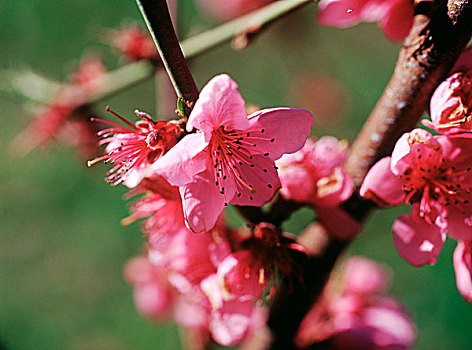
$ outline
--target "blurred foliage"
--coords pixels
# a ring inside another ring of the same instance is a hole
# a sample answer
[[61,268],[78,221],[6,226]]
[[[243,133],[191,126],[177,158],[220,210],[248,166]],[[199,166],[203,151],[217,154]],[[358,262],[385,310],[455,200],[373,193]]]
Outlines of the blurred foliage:
[[[144,241],[137,224],[122,228],[118,222],[127,215],[127,204],[123,201],[124,187],[112,188],[103,181],[106,166],[98,165],[89,170],[73,150],[56,144],[17,160],[5,152],[1,152],[0,193],[0,301],[0,345],[7,349],[175,349],[180,348],[177,328],[172,325],[152,325],[138,315],[134,308],[131,288],[122,280],[122,266],[127,259],[138,254]],[[317,104],[331,98],[333,111],[342,106],[346,116],[330,116],[318,122],[314,129],[318,136],[329,133],[352,141],[378,98],[392,73],[399,46],[388,42],[374,25],[364,25],[345,30],[316,27],[316,6],[312,6],[282,20],[261,35],[251,47],[241,52],[235,52],[225,45],[191,62],[191,69],[200,88],[215,74],[227,72],[238,82],[245,101],[264,107],[288,105],[312,109],[316,117]],[[92,0],[5,1],[0,2],[0,68],[20,68],[26,65],[54,80],[64,80],[85,52],[97,52],[103,55],[110,69],[119,65],[118,57],[104,42],[104,30],[134,20],[142,23],[134,1]],[[435,267],[413,268],[400,258],[393,247],[390,228],[395,217],[406,211],[404,207],[377,212],[368,222],[365,231],[355,242],[349,254],[361,254],[390,265],[394,273],[393,291],[410,310],[419,327],[418,349],[469,349],[472,342],[472,307],[463,301],[456,290],[452,262],[453,242],[449,240]],[[136,108],[153,113],[155,107],[153,82],[148,82],[95,105],[96,114],[102,116],[107,103],[126,117]],[[30,112],[20,100],[0,92],[0,145],[5,151],[12,139],[30,120]],[[198,12],[191,0],[182,0],[179,26],[182,38],[215,25]],[[334,81],[330,97],[305,89],[311,78],[316,82],[320,78]],[[285,228],[300,231],[312,217],[311,211],[306,210],[296,214]]]

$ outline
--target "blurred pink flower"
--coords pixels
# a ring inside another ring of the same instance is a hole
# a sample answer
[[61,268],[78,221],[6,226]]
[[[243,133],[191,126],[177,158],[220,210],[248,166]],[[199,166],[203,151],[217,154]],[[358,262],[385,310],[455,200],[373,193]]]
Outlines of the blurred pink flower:
[[[311,309],[302,322],[296,340],[298,346],[305,347],[314,343],[323,342],[333,349],[411,349],[416,338],[416,328],[397,301],[392,298],[384,296],[390,275],[382,266],[364,258],[355,257],[348,260],[343,276],[341,295],[337,296],[329,284],[327,291],[315,306]],[[369,280],[368,276],[372,276],[374,280]]]
[[159,176],[145,177],[137,187],[132,189],[128,195],[132,196],[145,193],[142,197],[136,200],[131,207],[131,215],[121,221],[121,225],[128,225],[139,219],[146,218],[143,224],[143,232],[148,238],[150,244],[163,239],[164,236],[170,236],[185,227],[181,202],[178,188],[170,185],[166,180]]
[[330,232],[340,238],[349,238],[360,232],[360,227],[353,219],[349,219],[348,215],[335,208],[350,197],[353,191],[353,182],[343,168],[348,152],[348,146],[346,141],[338,141],[335,137],[325,136],[316,141],[308,140],[299,152],[282,156],[276,163],[279,169],[279,174],[282,187],[280,192],[284,198],[311,204],[316,210],[320,220],[326,224]]
[[468,302],[472,304],[472,241],[468,241],[466,242],[459,242],[454,252],[453,258],[456,281],[457,287],[460,293],[464,298]]
[[92,117],[92,121],[96,121],[111,126],[102,130],[97,134],[103,138],[99,144],[108,144],[106,150],[107,154],[88,162],[89,167],[90,166],[102,160],[114,164],[114,166],[107,174],[106,180],[114,185],[117,185],[123,182],[130,188],[137,186],[142,179],[148,175],[148,166],[154,162],[176,144],[178,140],[182,135],[183,131],[180,126],[173,122],[159,121],[154,121],[148,114],[136,110],[135,112],[142,120],[138,122],[134,125],[108,108],[107,109],[127,126],[124,126],[108,121]]
[[261,206],[270,200],[280,185],[274,161],[286,153],[292,153],[301,148],[309,134],[313,119],[309,112],[293,108],[283,107],[262,110],[247,116],[243,100],[237,89],[237,84],[227,75],[223,74],[214,78],[203,88],[187,122],[187,131],[191,132],[195,127],[199,132],[187,135],[166,154],[152,165],[152,172],[166,178],[172,185],[179,186],[183,203],[184,214],[188,225],[195,232],[207,231],[212,228],[226,204]]
[[77,147],[80,154],[86,157],[94,155],[98,144],[95,140],[95,127],[87,125],[90,111],[89,107],[83,106],[86,100],[103,86],[103,79],[106,69],[101,59],[91,56],[82,59],[77,70],[69,76],[71,83],[63,83],[58,93],[36,113],[28,126],[15,138],[10,146],[10,151],[17,155],[23,156],[38,147],[46,144],[54,140],[60,140]]
[[356,25],[362,22],[378,22],[379,27],[390,40],[397,41],[401,41],[407,36],[412,25],[414,13],[414,6],[412,0],[320,0],[318,6],[319,13],[318,20],[318,24],[328,26],[344,28]]
[[417,129],[403,135],[398,141],[391,157],[385,157],[375,164],[368,173],[360,190],[361,195],[374,201],[380,205],[398,205],[402,203],[413,204],[411,215],[400,216],[393,225],[394,243],[401,256],[414,266],[435,263],[447,234],[456,239],[463,240],[472,240],[472,177],[471,169],[472,155],[469,151],[472,147],[472,138],[457,136],[453,137],[441,136],[434,136],[422,129]]
[[111,30],[110,41],[112,46],[116,47],[125,58],[131,61],[135,61],[145,59],[158,58],[158,54],[151,37],[147,31],[135,25],[129,25],[129,26],[118,29]]
[[134,301],[139,312],[154,321],[170,319],[174,304],[176,293],[168,281],[164,270],[153,265],[144,257],[137,257],[128,261],[124,270],[125,279],[134,287]]
[[282,187],[280,192],[285,198],[297,201],[309,203],[315,206],[324,206],[331,207],[336,206],[348,198],[352,194],[353,188],[352,182],[350,178],[343,168],[349,149],[346,141],[338,141],[335,137],[325,136],[316,141],[308,139],[303,148],[297,152],[292,154],[283,155],[276,163],[279,169],[279,174]]
[[222,21],[231,19],[237,17],[241,16],[259,8],[268,4],[274,0],[233,0],[229,1],[213,0],[196,0],[197,3],[205,13],[217,19]]

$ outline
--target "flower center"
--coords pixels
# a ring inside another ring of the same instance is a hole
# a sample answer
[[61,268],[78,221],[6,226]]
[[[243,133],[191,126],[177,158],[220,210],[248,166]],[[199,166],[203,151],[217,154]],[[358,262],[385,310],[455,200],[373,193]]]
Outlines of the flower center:
[[423,161],[421,151],[417,149],[416,159],[417,163],[405,171],[404,175],[400,176],[404,181],[403,189],[407,194],[405,201],[407,204],[420,203],[420,216],[424,218],[428,221],[434,208],[431,206],[432,202],[437,202],[443,207],[454,206],[464,213],[465,213],[464,205],[467,205],[471,199],[471,187],[464,185],[464,179],[471,171],[471,166],[464,170],[457,170],[454,166],[448,165],[445,158],[439,158],[439,162],[431,162]]
[[[220,194],[225,195],[225,185],[226,181],[233,181],[236,186],[237,197],[241,197],[243,193],[249,193],[249,201],[253,200],[253,195],[257,191],[251,180],[252,176],[248,176],[248,172],[250,172],[261,180],[268,171],[267,169],[274,166],[273,161],[270,157],[269,152],[262,152],[258,147],[258,142],[275,142],[275,138],[271,139],[262,135],[265,129],[257,130],[225,130],[222,126],[213,130],[208,151],[213,162],[214,168],[215,185],[219,188]],[[268,188],[272,188],[272,184],[267,183]]]

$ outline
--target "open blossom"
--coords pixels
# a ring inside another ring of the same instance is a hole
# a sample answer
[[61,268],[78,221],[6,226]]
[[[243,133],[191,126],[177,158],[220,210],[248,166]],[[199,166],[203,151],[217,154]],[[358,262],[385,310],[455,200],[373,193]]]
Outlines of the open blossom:
[[147,174],[147,170],[148,166],[174,146],[182,134],[182,130],[180,126],[172,122],[160,121],[154,121],[148,114],[138,111],[134,111],[142,120],[138,122],[134,125],[111,110],[107,107],[108,112],[109,111],[123,122],[125,126],[104,120],[95,118],[91,119],[110,126],[111,127],[101,130],[98,134],[103,138],[99,144],[108,144],[106,150],[107,154],[88,162],[89,166],[103,160],[111,163],[115,166],[108,173],[106,180],[114,185],[124,182],[129,187],[135,187]]
[[402,203],[413,204],[411,215],[400,216],[393,225],[394,243],[401,256],[414,266],[435,263],[447,235],[460,240],[472,240],[472,165],[472,138],[464,136],[434,136],[424,130],[416,129],[403,135],[397,143],[391,157],[385,157],[375,164],[368,173],[361,188],[361,195],[374,201],[380,205],[398,205]]
[[243,99],[237,90],[237,84],[227,75],[222,74],[214,78],[203,88],[187,122],[187,131],[197,130],[197,132],[186,136],[175,145],[171,150],[152,165],[151,170],[167,179],[173,186],[179,186],[186,220],[190,228],[196,232],[206,231],[212,228],[226,204],[261,206],[270,200],[280,185],[274,161],[286,153],[293,153],[302,147],[310,132],[310,127],[313,123],[313,117],[307,111],[286,107],[281,107],[262,110],[247,116]]
[[431,121],[427,120],[423,120],[423,124],[443,134],[451,134],[463,132],[472,132],[472,48],[468,48],[461,56],[453,69],[453,74],[451,75],[438,86],[431,98],[430,107],[430,111]]
[[220,20],[226,20],[234,18],[243,15],[259,8],[272,2],[274,0],[234,0],[230,1],[212,0],[196,0],[197,4],[204,10],[204,12]]
[[[384,296],[389,279],[387,271],[381,266],[369,260],[359,257],[353,257],[347,262],[341,285],[343,289],[339,293],[333,293],[332,285],[328,286],[329,293],[325,293],[320,300],[309,312],[302,322],[296,338],[297,345],[303,347],[322,341],[328,348],[339,349],[411,349],[416,338],[416,328],[399,303],[393,298]],[[372,281],[367,277],[372,275]]]
[[413,23],[414,7],[413,1],[409,0],[320,0],[318,6],[319,13],[318,22],[321,25],[343,28],[353,26],[361,22],[377,22],[381,29],[388,38],[394,41],[401,41],[406,37]]
[[466,301],[472,304],[472,241],[466,241],[464,242],[459,242],[454,252],[453,258],[455,274],[456,278],[456,284],[459,291]]

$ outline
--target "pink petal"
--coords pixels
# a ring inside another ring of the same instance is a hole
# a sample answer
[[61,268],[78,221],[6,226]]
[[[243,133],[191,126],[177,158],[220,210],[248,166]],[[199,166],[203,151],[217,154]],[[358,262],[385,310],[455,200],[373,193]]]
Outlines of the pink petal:
[[155,174],[163,176],[169,183],[175,186],[181,186],[191,182],[195,181],[195,175],[205,170],[207,167],[208,153],[202,152],[209,143],[204,140],[204,136],[202,133],[188,134],[181,140],[163,156],[151,165],[151,172]]
[[418,216],[418,205],[412,207],[412,214],[401,216],[396,220],[393,226],[393,233],[394,245],[401,256],[409,263],[414,266],[421,266],[426,264],[431,265],[435,264],[444,243],[446,236],[436,225],[428,224]]
[[456,278],[456,284],[458,289],[460,293],[464,298],[468,302],[472,304],[472,242],[459,242],[454,252],[453,258],[455,274]]
[[[290,166],[284,167],[281,161],[280,165],[278,162],[280,180],[282,185],[280,192],[284,198],[302,202],[309,202],[313,195],[315,188],[314,189],[315,184],[311,174],[305,167]],[[287,157],[292,155],[284,155],[279,161]]]
[[399,205],[405,201],[405,193],[402,189],[403,182],[396,176],[392,173],[390,168],[391,158],[389,157],[384,157],[371,168],[365,178],[360,190],[360,194],[361,196],[372,200],[380,206]]
[[408,141],[410,134],[405,132],[396,143],[391,157],[391,171],[396,175],[402,175],[405,171],[410,165],[409,160],[410,149],[410,145]]
[[331,176],[335,168],[342,167],[346,161],[349,150],[347,142],[344,140],[341,141],[332,136],[323,136],[315,142],[313,142],[309,139],[304,147],[302,151],[306,148],[308,152],[308,157],[316,171],[319,177]]
[[[247,185],[240,185],[237,188],[237,193],[229,203],[235,205],[239,205],[260,206],[266,203],[272,199],[275,193],[280,187],[280,183],[275,166],[275,162],[262,155],[254,155],[252,160],[254,167],[250,167],[247,163],[244,170],[240,171],[241,181]],[[246,188],[248,184],[250,187]]]
[[204,330],[208,330],[209,318],[209,313],[204,308],[192,301],[187,300],[183,297],[179,297],[177,301],[175,306],[174,315],[175,320],[178,324],[188,328]]
[[186,184],[180,188],[180,193],[182,198],[184,214],[188,227],[195,232],[207,231],[213,228],[219,216],[222,212],[225,206],[235,194],[235,189],[227,185],[226,191],[226,195],[222,195],[215,183],[213,175],[210,171],[205,171],[194,176],[194,182]]
[[387,266],[383,266],[373,261],[363,257],[358,256],[350,258],[347,262],[344,273],[344,293],[352,293],[362,295],[385,293],[389,284],[391,272],[387,268]]
[[252,314],[254,308],[253,301],[251,300],[243,302],[236,301],[225,303],[224,309],[220,311],[212,313],[211,320],[209,326],[213,339],[217,342],[225,346],[232,346],[242,340],[247,333],[251,326]]
[[211,79],[201,91],[198,99],[193,108],[187,123],[187,131],[191,132],[193,128],[200,130],[205,134],[205,138],[208,142],[213,130],[222,126],[228,129],[244,130],[248,128],[249,124],[246,117],[247,115],[244,101],[237,90],[238,86],[227,74],[221,74]]
[[448,236],[458,240],[467,241],[472,241],[472,211],[471,204],[465,205],[469,211],[465,212],[458,208],[452,205],[449,208],[447,218],[447,230]]
[[[456,171],[460,170],[461,171],[471,167],[472,161],[472,152],[469,151],[472,149],[472,134],[461,134],[463,135],[445,136],[441,136],[437,137],[437,141],[441,146],[443,153],[447,163],[448,163],[456,169]],[[465,177],[470,178],[471,174],[469,170]]]
[[[353,26],[361,22],[361,11],[357,9],[351,12],[347,11],[356,7],[357,0],[321,0],[318,4],[318,11],[319,13],[317,21],[319,25],[336,27],[340,28],[344,28],[348,27]],[[360,3],[358,6],[362,6]],[[364,0],[361,1],[363,4]]]
[[336,168],[331,176],[318,179],[316,196],[312,198],[313,205],[318,206],[333,207],[338,205],[348,199],[353,192],[353,182],[349,175],[341,168]]
[[283,154],[295,152],[302,148],[310,134],[310,127],[314,124],[314,119],[308,111],[287,107],[278,107],[276,108],[266,109],[253,113],[249,117],[251,139],[257,139],[254,143],[254,150],[259,153],[269,153],[269,157],[273,160],[279,159]]
[[390,39],[394,41],[402,41],[408,34],[412,26],[414,14],[414,8],[413,3],[409,0],[398,0],[396,1],[391,1],[392,3],[388,11],[384,15],[380,21],[379,26],[386,36]]

